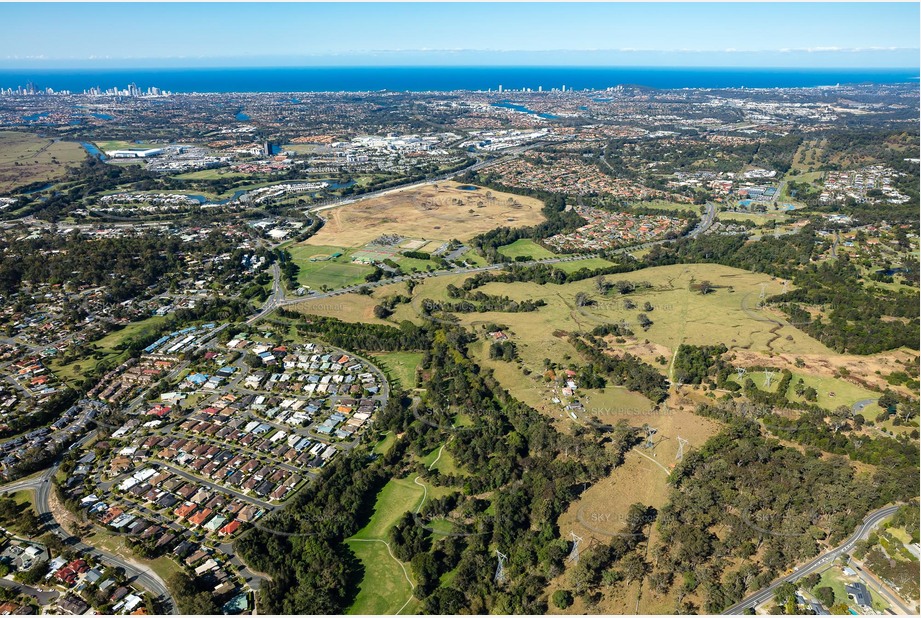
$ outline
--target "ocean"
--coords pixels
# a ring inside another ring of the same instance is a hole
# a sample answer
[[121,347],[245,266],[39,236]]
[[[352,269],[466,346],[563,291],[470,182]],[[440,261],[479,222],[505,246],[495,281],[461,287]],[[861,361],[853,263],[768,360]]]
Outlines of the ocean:
[[492,67],[353,67],[150,69],[0,69],[0,88],[15,88],[33,82],[37,87],[80,92],[95,86],[125,88],[133,81],[143,90],[153,86],[173,92],[253,92],[406,91],[497,90],[500,85],[505,89],[537,88],[602,89],[619,85],[637,85],[663,89],[686,88],[755,88],[828,86],[859,83],[918,83],[919,69],[777,69],[616,67]]

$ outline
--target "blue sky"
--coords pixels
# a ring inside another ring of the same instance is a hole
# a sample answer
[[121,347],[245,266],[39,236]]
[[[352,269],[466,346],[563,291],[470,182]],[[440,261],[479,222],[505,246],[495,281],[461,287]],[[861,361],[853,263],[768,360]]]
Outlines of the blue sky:
[[143,4],[139,3],[0,3],[0,64],[7,67],[253,66],[371,64],[589,64],[626,65],[915,67],[919,65],[919,3],[503,3],[361,3],[258,3]]

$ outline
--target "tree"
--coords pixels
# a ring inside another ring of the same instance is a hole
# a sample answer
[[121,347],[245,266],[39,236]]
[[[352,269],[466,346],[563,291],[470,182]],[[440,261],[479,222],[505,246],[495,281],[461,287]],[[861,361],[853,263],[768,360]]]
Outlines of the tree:
[[642,313],[637,316],[638,323],[642,327],[644,331],[649,329],[654,322],[644,313]]
[[830,608],[834,605],[835,597],[833,589],[827,586],[823,586],[813,590],[816,597],[826,608]]
[[569,590],[557,590],[552,594],[552,599],[555,606],[560,609],[566,609],[572,605],[574,601],[574,598],[572,594]]
[[374,316],[379,319],[384,319],[388,317],[392,314],[392,311],[386,307],[379,304],[374,306],[373,311]]

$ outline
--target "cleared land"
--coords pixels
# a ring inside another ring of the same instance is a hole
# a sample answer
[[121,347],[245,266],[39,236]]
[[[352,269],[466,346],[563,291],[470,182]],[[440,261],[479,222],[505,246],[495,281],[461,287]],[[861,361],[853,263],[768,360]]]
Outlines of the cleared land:
[[404,389],[411,389],[415,387],[415,380],[416,368],[420,365],[423,355],[421,352],[390,352],[371,355],[375,362],[387,373],[389,380],[396,381],[398,385]]
[[447,182],[399,190],[325,211],[328,220],[315,236],[304,242],[308,245],[361,246],[384,234],[396,234],[412,238],[466,240],[478,234],[501,226],[520,227],[536,224],[544,220],[541,210],[544,206],[539,200],[480,188],[474,191],[459,190],[459,183]]
[[521,239],[510,244],[500,247],[497,251],[508,258],[529,257],[533,259],[538,259],[551,258],[557,255],[530,239]]
[[77,164],[88,156],[80,145],[73,142],[57,141],[22,132],[0,131],[0,193],[4,193],[35,182],[51,181],[64,176],[67,166]]
[[[298,282],[302,285],[315,289],[319,289],[325,286],[332,289],[351,285],[363,282],[366,275],[373,272],[373,268],[367,265],[352,263],[351,258],[352,251],[340,246],[331,246],[298,244],[288,248],[292,258],[299,267]],[[342,255],[333,257],[337,253]]]

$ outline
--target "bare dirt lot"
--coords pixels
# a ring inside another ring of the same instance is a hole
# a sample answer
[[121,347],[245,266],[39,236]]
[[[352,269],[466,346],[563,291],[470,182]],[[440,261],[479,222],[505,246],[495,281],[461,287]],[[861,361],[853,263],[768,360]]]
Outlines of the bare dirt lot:
[[537,199],[478,188],[474,190],[461,190],[459,183],[443,182],[396,191],[325,211],[322,215],[328,220],[317,234],[306,241],[307,244],[349,247],[361,246],[384,234],[398,234],[405,237],[448,240],[452,239],[467,240],[478,234],[501,226],[522,227],[536,224],[545,220],[541,211],[543,204]]

